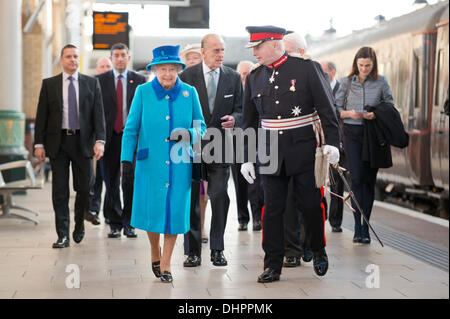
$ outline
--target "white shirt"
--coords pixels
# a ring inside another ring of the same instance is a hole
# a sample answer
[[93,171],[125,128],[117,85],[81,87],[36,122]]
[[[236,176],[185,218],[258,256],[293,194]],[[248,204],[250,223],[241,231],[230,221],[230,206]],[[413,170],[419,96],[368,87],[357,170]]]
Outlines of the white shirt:
[[122,112],[123,116],[123,126],[125,126],[128,114],[127,113],[127,75],[128,71],[126,69],[123,73],[119,73],[116,69],[113,69],[115,87],[117,91],[117,83],[119,79],[118,78],[120,74],[122,75],[121,82],[122,82],[123,94]]
[[[211,76],[209,72],[212,70],[202,61],[203,66],[203,70],[205,82],[206,88],[208,85],[210,76]],[[216,68],[213,72],[215,73],[215,78],[214,76],[215,84],[216,88],[217,88],[220,74],[220,68]]]
[[[68,91],[70,83],[70,80],[68,79],[71,75],[68,74],[64,72],[62,74],[63,83],[62,87],[63,99],[62,122],[62,129],[69,129],[68,112],[69,107],[68,98]],[[79,91],[78,72],[76,72],[71,76],[74,78],[73,83],[75,87],[77,104],[77,110],[78,120],[79,118]],[[79,129],[79,122],[77,128]]]
[[330,84],[332,92],[333,91],[335,86],[336,86],[337,81],[336,78],[337,77],[334,77],[332,82]]

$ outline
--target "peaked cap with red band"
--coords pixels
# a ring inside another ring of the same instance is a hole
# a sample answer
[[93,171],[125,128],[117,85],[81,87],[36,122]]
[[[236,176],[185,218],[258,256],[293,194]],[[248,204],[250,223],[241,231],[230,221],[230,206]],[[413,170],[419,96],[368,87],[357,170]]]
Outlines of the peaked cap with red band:
[[249,43],[245,47],[248,48],[254,47],[266,41],[271,40],[281,40],[286,33],[286,29],[273,26],[246,26],[246,31],[250,34],[250,38]]

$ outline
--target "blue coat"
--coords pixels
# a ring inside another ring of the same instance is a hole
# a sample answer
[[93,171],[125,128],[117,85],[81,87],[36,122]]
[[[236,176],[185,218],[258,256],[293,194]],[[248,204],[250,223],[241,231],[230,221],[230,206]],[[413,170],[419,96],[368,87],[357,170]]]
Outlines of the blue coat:
[[[186,84],[178,79],[173,89],[164,91],[156,78],[151,82],[141,85],[137,88],[123,134],[121,160],[132,162],[137,144],[137,150],[133,200],[131,222],[131,226],[145,231],[166,234],[184,234],[190,229],[190,203],[192,166],[191,161],[191,146],[204,135],[206,128],[197,92],[194,87]],[[184,142],[177,143],[167,140],[173,130],[181,128],[189,130],[191,137],[191,144]]]

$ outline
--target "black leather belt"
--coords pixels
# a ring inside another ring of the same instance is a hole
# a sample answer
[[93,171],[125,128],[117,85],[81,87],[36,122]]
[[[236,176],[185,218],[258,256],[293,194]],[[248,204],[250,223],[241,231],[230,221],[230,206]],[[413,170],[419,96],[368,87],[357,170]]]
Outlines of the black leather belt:
[[62,129],[62,133],[66,135],[75,135],[79,134],[80,130],[79,129],[75,130],[66,129]]

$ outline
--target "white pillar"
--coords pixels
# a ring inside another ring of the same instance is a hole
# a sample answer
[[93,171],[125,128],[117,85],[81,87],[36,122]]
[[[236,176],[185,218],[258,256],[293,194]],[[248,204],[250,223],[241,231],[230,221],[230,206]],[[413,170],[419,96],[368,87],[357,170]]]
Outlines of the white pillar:
[[0,81],[0,110],[12,110],[22,112],[22,40],[21,7],[22,1],[0,0],[0,33],[0,68],[1,72]]
[[22,111],[22,25],[21,12],[22,0],[0,0],[0,68],[1,72],[0,79],[0,163],[15,159],[26,154],[27,152],[24,147],[25,125],[25,115]]

